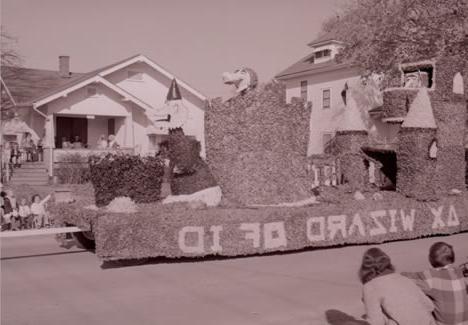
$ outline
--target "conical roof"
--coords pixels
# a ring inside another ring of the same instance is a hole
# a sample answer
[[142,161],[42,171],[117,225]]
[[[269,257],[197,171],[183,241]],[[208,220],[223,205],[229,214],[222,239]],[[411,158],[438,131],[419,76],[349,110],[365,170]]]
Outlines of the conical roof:
[[171,83],[166,99],[168,101],[177,100],[181,100],[182,98],[180,90],[177,83],[176,79],[174,78]]
[[437,128],[437,127],[430,99],[427,88],[421,88],[418,92],[415,98],[409,107],[409,111],[403,122],[402,127],[411,128]]
[[353,96],[352,96],[350,91],[348,91],[347,102],[337,128],[337,131],[367,131],[367,128],[362,118],[361,113]]

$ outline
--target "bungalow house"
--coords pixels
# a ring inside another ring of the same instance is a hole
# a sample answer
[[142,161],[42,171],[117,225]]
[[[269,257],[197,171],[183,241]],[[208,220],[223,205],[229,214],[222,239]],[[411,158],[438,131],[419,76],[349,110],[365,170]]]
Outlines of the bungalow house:
[[203,157],[205,153],[204,128],[204,114],[205,96],[194,88],[176,77],[146,56],[139,54],[88,73],[70,73],[70,58],[66,56],[59,56],[59,71],[52,71],[24,68],[2,67],[2,94],[6,96],[22,121],[39,137],[44,139],[44,159],[50,177],[53,172],[53,165],[63,154],[72,151],[62,147],[62,139],[69,140],[79,137],[84,145],[83,149],[73,151],[88,154],[97,148],[98,139],[102,135],[114,135],[121,149],[144,155],[153,153],[158,150],[158,145],[167,135],[169,128],[182,127],[186,135],[194,137],[201,142]]

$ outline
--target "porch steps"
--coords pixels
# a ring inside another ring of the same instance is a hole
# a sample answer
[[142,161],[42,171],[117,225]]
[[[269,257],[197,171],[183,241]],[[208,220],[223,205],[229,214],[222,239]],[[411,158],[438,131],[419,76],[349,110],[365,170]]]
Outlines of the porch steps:
[[24,162],[20,168],[15,168],[13,171],[12,177],[10,181],[11,185],[20,185],[24,184],[31,185],[47,185],[49,182],[49,177],[44,162]]

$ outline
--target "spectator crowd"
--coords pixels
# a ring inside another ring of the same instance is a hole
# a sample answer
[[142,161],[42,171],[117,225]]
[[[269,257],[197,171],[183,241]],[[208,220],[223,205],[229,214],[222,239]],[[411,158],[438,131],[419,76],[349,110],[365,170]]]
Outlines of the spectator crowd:
[[30,200],[25,197],[17,198],[13,190],[9,189],[4,192],[0,182],[0,209],[1,231],[13,230],[37,229],[50,227],[52,221],[46,209],[46,204],[52,196],[48,194],[45,198],[41,198],[39,194],[34,194]]

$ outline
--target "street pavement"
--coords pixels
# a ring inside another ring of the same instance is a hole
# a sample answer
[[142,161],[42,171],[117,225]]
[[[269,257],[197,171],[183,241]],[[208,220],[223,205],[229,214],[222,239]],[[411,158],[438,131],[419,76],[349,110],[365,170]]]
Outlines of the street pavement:
[[[265,324],[345,324],[347,319],[360,318],[364,311],[361,300],[361,286],[356,276],[363,252],[371,246],[363,245],[311,250],[287,254],[212,260],[157,260],[141,265],[114,265],[104,268],[94,253],[75,247],[61,248],[52,236],[36,236],[34,237],[1,239],[1,325],[110,324],[116,325],[173,324],[232,325]],[[427,256],[428,248],[432,243],[442,240],[455,246],[458,264],[468,261],[468,233],[455,235],[389,243],[380,245],[390,256],[398,271],[415,271],[428,267]]]

